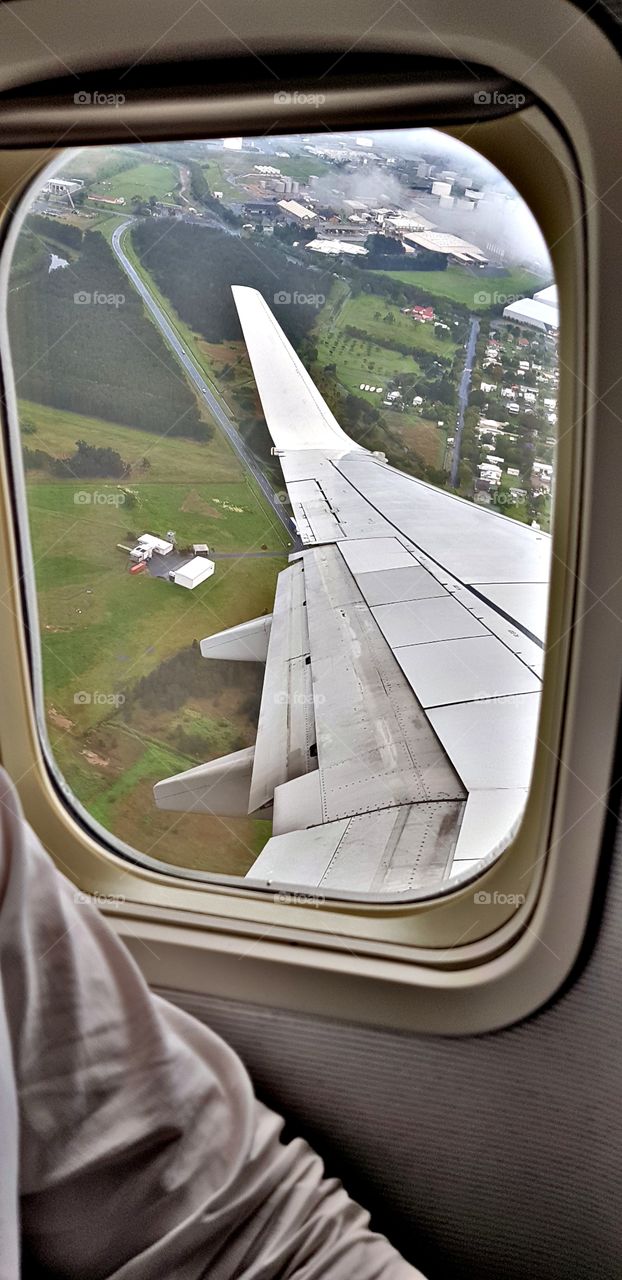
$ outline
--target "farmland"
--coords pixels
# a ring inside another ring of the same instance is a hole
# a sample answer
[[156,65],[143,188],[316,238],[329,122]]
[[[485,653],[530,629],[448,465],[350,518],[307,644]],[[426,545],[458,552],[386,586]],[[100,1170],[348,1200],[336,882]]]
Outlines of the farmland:
[[[381,407],[390,386],[407,381],[415,390],[419,382],[423,390],[430,380],[447,375],[459,349],[453,325],[447,330],[436,331],[431,323],[420,323],[378,294],[360,293],[340,297],[335,306],[332,295],[326,308],[320,314],[316,328],[318,363],[320,368],[334,370],[334,378],[350,395],[366,402],[380,413],[386,439],[383,445],[391,454],[396,445],[406,449],[413,463],[416,458],[426,467],[441,469],[445,454],[447,430],[438,428],[437,418],[425,417],[408,402],[402,413]],[[362,383],[381,388],[381,392],[360,390]],[[394,454],[396,465],[404,465],[405,457]],[[395,349],[393,343],[408,347],[408,352]],[[354,330],[363,333],[366,337],[353,337]],[[366,443],[365,437],[359,437],[359,443]],[[340,292],[337,284],[333,292]]]
[[523,270],[511,270],[494,277],[485,277],[467,272],[458,267],[449,267],[443,271],[416,272],[408,271],[383,271],[378,273],[406,284],[415,285],[437,299],[444,297],[463,304],[471,309],[486,311],[490,306],[490,295],[496,292],[510,298],[530,295],[550,281]]
[[116,198],[121,197],[129,204],[135,195],[147,201],[151,195],[155,196],[157,200],[172,203],[172,195],[179,184],[179,172],[177,167],[172,164],[150,161],[146,161],[122,170],[108,178],[97,180],[89,187],[89,194]]
[[[256,820],[175,815],[175,835],[169,838],[172,816],[155,811],[151,790],[155,780],[253,741],[261,675],[255,667],[236,664],[233,684],[227,680],[229,664],[201,663],[192,689],[181,688],[176,713],[153,711],[136,700],[133,692],[145,678],[154,680],[163,663],[191,649],[202,637],[265,611],[272,601],[277,574],[286,562],[285,532],[218,432],[209,444],[173,439],[22,401],[20,414],[27,444],[59,457],[69,455],[77,439],[106,444],[120,453],[129,468],[122,487],[110,482],[61,481],[28,471],[29,510],[39,613],[46,717],[53,753],[74,793],[91,814],[128,843],[165,860],[201,869],[242,875],[269,834],[269,824]],[[206,540],[218,561],[215,577],[190,593],[147,575],[129,576],[127,554],[117,547],[144,530],[163,532],[175,528],[179,545]],[[135,504],[125,505],[125,489],[135,495]]]

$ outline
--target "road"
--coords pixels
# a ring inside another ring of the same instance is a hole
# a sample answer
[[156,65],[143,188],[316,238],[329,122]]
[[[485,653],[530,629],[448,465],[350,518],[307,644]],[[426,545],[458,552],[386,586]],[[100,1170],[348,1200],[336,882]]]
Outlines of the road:
[[252,474],[273,511],[286,530],[289,538],[297,545],[298,541],[293,524],[277,494],[270,484],[256,460],[206,383],[204,374],[179,337],[146,284],[127,257],[121,245],[121,238],[133,221],[129,219],[114,230],[111,240],[113,251],[123,269],[140,295],[168,345],[172,349],[240,460]]
[[466,349],[465,364],[461,378],[458,393],[458,408],[450,477],[450,485],[454,488],[458,488],[462,437],[464,425],[464,416],[468,401],[475,351],[480,325],[480,319],[472,315]]

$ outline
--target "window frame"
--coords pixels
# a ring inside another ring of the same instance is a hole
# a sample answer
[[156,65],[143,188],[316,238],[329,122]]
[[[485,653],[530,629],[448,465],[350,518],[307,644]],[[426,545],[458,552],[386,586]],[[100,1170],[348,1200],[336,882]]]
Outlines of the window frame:
[[[3,763],[17,783],[28,816],[62,870],[96,898],[154,985],[231,996],[395,1026],[452,1032],[489,1029],[525,1015],[551,995],[571,969],[583,937],[597,865],[605,813],[588,799],[608,792],[617,729],[601,679],[586,689],[586,666],[604,645],[619,689],[622,671],[612,624],[599,614],[599,637],[588,605],[576,621],[592,585],[584,567],[616,507],[612,487],[595,463],[604,446],[586,384],[600,388],[594,348],[600,313],[593,279],[588,278],[587,241],[595,258],[602,247],[601,210],[589,208],[581,181],[597,147],[594,122],[583,130],[584,156],[570,146],[549,106],[549,119],[540,108],[464,130],[486,157],[506,174],[536,214],[553,255],[562,310],[560,418],[572,424],[558,450],[553,572],[551,586],[553,630],[545,667],[538,759],[521,828],[509,848],[482,873],[471,873],[444,897],[410,904],[277,902],[269,890],[193,881],[126,862],[82,827],[64,803],[49,775],[38,737],[29,670],[15,504],[20,501],[6,448],[6,419],[1,459],[0,598],[9,604],[9,624],[2,644],[7,663],[0,690],[0,745]],[[500,902],[476,918],[473,887],[502,895],[515,893],[532,866],[524,904],[516,909]],[[25,169],[42,168],[44,158],[20,151],[0,156],[0,172],[13,166],[16,198],[26,187]],[[17,228],[13,220],[1,246],[0,288],[6,290],[7,255]],[[9,419],[16,414],[10,375],[4,374]],[[5,353],[7,340],[4,291],[0,346]],[[366,89],[354,109],[364,116]],[[597,750],[592,750],[594,725],[601,732]],[[571,785],[580,777],[583,803]],[[588,344],[587,315],[594,329]]]

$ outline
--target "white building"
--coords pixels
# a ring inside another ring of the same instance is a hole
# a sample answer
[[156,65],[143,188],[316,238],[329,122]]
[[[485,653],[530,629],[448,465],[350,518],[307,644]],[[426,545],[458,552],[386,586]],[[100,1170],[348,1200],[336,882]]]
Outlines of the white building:
[[343,254],[352,255],[367,256],[368,250],[362,246],[349,243],[339,239],[325,239],[319,238],[307,243],[306,248],[314,252],[332,255],[339,255]]
[[500,483],[502,472],[501,467],[495,464],[486,462],[478,465],[478,469],[480,473],[480,479],[494,486]]
[[160,538],[154,535],[146,533],[142,535],[138,538],[136,546],[130,552],[130,558],[137,561],[145,560],[150,558],[154,552],[160,555],[166,556],[173,551],[173,543]]
[[475,244],[465,241],[462,237],[445,232],[430,231],[419,233],[404,233],[403,240],[414,247],[432,252],[444,254],[449,258],[465,265],[485,266],[489,260]]
[[554,284],[544,289],[537,291],[534,295],[534,300],[552,307],[558,311],[558,293],[557,288]]
[[69,180],[55,177],[48,180],[41,190],[41,195],[70,195],[83,188],[85,182],[80,179]]
[[302,224],[314,221],[318,215],[314,211],[307,208],[297,201],[293,200],[282,200],[278,202],[278,208],[290,217]]
[[171,571],[170,575],[175,584],[192,590],[215,572],[215,563],[204,556],[196,556],[175,570]]
[[384,218],[384,225],[391,227],[395,230],[402,232],[411,231],[413,232],[430,230],[436,225],[416,213],[409,214],[400,214],[390,215]]
[[495,435],[504,432],[505,428],[509,425],[507,421],[502,421],[480,417],[478,426],[476,428],[478,435],[487,434]]
[[556,286],[552,285],[545,289],[537,291],[531,299],[527,298],[521,299],[508,305],[503,312],[503,316],[520,324],[524,324],[545,331],[556,330],[559,326],[558,294]]

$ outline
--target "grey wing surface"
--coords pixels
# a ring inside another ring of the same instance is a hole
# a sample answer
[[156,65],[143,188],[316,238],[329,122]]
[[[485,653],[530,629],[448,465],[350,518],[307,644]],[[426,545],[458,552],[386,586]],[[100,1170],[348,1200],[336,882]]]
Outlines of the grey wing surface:
[[280,461],[300,544],[279,576],[272,614],[206,638],[200,647],[204,657],[259,661],[266,666],[255,746],[156,784],[156,802],[161,808],[272,817],[273,834],[247,874],[252,880],[339,892],[422,893],[502,847],[519,821],[529,784],[538,717],[547,604],[550,539],[542,532],[409,477],[350,439],[338,424],[260,293],[235,285],[233,293],[267,425]]

